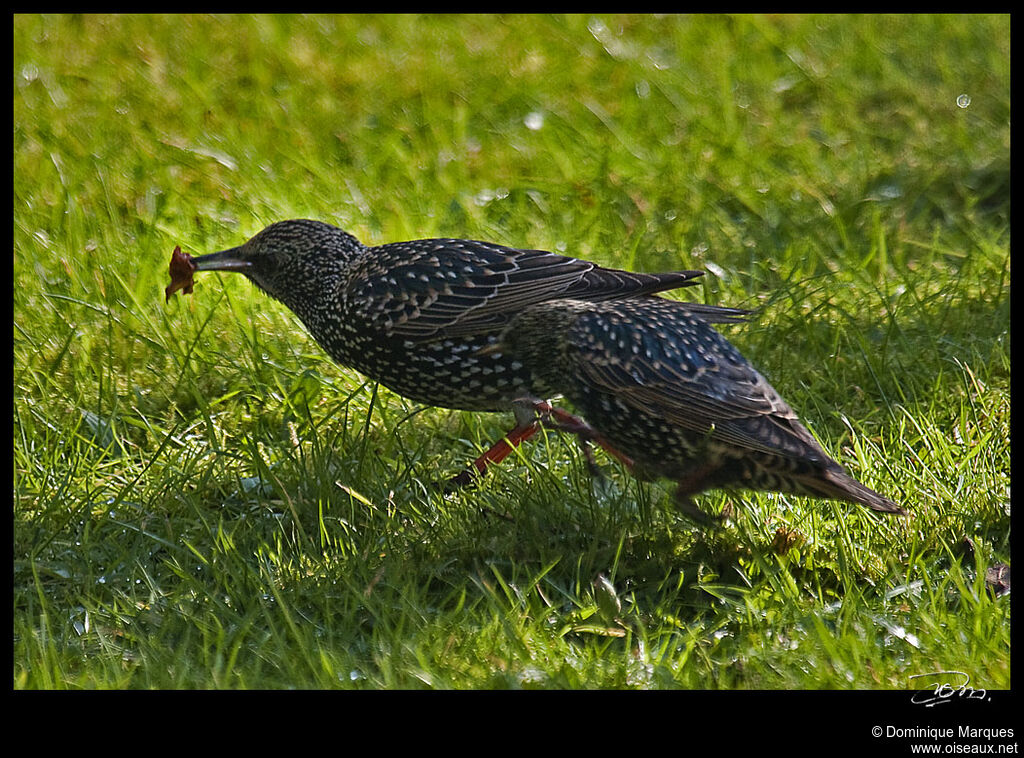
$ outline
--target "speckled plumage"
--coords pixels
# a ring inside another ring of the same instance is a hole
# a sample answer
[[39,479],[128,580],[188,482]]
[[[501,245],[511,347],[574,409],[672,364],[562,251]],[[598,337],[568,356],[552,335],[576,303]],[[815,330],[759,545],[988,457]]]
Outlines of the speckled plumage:
[[510,322],[498,345],[531,366],[573,404],[590,426],[619,452],[633,460],[637,475],[667,477],[679,483],[678,496],[682,501],[709,488],[734,488],[777,491],[860,503],[882,512],[902,512],[894,503],[849,477],[800,423],[795,412],[735,348],[708,323],[732,320],[715,312],[703,313],[686,304],[654,297],[602,303],[587,303],[562,298],[531,306]]
[[[702,271],[643,274],[610,269],[582,260],[539,250],[520,250],[474,240],[428,239],[367,247],[351,235],[331,225],[314,220],[291,220],[272,224],[239,247],[191,259],[196,270],[228,270],[240,272],[295,313],[326,352],[338,363],[355,369],[404,396],[429,405],[480,411],[508,410],[510,400],[523,395],[547,396],[558,391],[534,367],[499,351],[480,352],[493,344],[509,320],[524,308],[557,297],[596,302],[647,296],[669,289],[692,285]],[[741,313],[733,310],[693,305],[704,312]]]

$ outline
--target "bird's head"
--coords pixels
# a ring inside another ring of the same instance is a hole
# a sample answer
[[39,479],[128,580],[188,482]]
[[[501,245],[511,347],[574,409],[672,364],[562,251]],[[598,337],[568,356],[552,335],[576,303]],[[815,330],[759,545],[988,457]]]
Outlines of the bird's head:
[[264,291],[297,312],[330,288],[331,281],[343,279],[346,267],[365,248],[355,237],[334,226],[315,220],[300,219],[277,222],[267,227],[240,246],[190,259],[194,271],[230,271],[242,273]]

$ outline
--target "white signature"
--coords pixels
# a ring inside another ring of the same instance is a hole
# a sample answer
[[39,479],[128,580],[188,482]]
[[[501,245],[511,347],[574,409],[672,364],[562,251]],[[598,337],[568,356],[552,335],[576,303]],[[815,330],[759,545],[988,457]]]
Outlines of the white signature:
[[910,675],[909,679],[914,680],[934,677],[934,680],[922,683],[925,687],[914,694],[911,703],[931,707],[937,704],[949,702],[954,698],[972,700],[988,700],[986,689],[970,687],[970,676],[964,672],[954,671],[939,671],[930,673]]

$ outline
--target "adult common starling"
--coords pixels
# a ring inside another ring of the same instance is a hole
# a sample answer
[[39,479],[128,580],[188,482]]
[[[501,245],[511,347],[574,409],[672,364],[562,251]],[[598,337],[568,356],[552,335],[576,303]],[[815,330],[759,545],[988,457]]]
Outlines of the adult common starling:
[[[522,250],[474,240],[428,239],[369,247],[339,228],[314,220],[290,220],[272,224],[238,247],[192,258],[176,251],[171,263],[172,284],[167,289],[168,298],[178,288],[190,292],[193,271],[230,271],[242,273],[261,289],[293,311],[324,350],[338,363],[355,369],[407,398],[429,405],[477,411],[509,410],[512,399],[525,396],[547,397],[558,391],[543,369],[493,347],[502,329],[523,309],[558,297],[588,302],[638,298],[651,299],[654,293],[695,284],[700,271],[647,274],[604,268],[588,261],[539,250]],[[478,471],[508,454],[512,447],[503,441],[475,462]],[[743,311],[694,304],[690,308],[711,318],[729,319]],[[513,446],[534,432],[536,424],[516,428],[506,437]]]
[[[687,510],[693,508],[690,497],[707,489],[730,488],[775,491],[859,503],[880,512],[902,513],[898,505],[851,478],[800,423],[795,412],[754,368],[709,322],[729,319],[707,318],[690,305],[656,297],[596,303],[566,299],[550,300],[525,309],[509,323],[494,349],[507,351],[538,372],[540,381],[563,394],[590,425],[578,426],[557,421],[551,425],[570,429],[584,438],[607,442],[623,459],[630,459],[638,477],[667,477],[678,482],[676,496]],[[544,403],[522,400],[537,407],[542,417],[548,413]]]

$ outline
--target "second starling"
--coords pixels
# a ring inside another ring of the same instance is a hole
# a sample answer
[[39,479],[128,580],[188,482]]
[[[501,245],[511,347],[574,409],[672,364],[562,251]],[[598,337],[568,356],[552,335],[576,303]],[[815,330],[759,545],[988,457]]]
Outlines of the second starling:
[[701,314],[687,304],[654,297],[602,303],[556,299],[529,307],[509,324],[498,345],[524,361],[570,401],[590,425],[573,429],[585,439],[606,440],[619,455],[632,461],[635,474],[644,477],[665,477],[678,482],[677,497],[686,508],[692,495],[715,488],[773,491],[854,502],[880,512],[902,513],[900,506],[850,477],[799,421],[796,413],[737,349],[708,323],[735,320],[715,313]]

